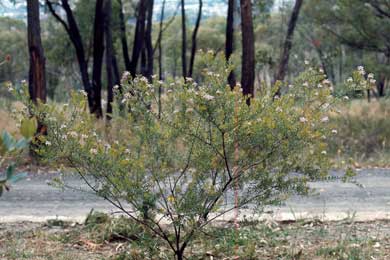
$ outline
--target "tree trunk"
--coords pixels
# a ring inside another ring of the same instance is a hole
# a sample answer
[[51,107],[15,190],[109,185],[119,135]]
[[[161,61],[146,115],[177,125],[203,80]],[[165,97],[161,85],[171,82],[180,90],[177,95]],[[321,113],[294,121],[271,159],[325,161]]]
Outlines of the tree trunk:
[[102,80],[101,82],[102,70],[103,59],[104,49],[104,17],[103,4],[104,0],[97,0],[96,2],[94,24],[94,31],[93,68],[92,74],[93,98],[93,108],[91,112],[95,114],[99,118],[101,118],[103,114],[102,109],[101,102],[101,98]]
[[241,14],[241,19],[242,41],[242,76],[241,83],[244,95],[248,96],[247,103],[249,106],[250,102],[250,98],[254,96],[254,89],[255,67],[255,63],[254,40],[254,36],[252,16],[252,11],[251,0],[240,0]]
[[105,19],[104,28],[106,48],[106,60],[107,82],[107,119],[111,119],[112,110],[113,94],[113,85],[119,85],[119,76],[117,71],[117,67],[113,44],[112,39],[111,20],[112,12],[112,5],[111,0],[105,0],[104,8],[105,12]]
[[182,55],[181,53],[182,59],[182,75],[184,78],[187,74],[187,67],[186,52],[187,48],[186,33],[186,24],[185,5],[185,0],[181,0],[181,6],[182,24]]
[[[234,50],[234,11],[236,6],[235,4],[236,0],[229,0],[228,5],[227,23],[226,30],[225,54],[226,60],[229,61]],[[228,77],[228,82],[232,90],[235,87],[236,83],[235,75],[233,71],[231,71]]]
[[176,253],[176,259],[179,260],[184,260],[184,253],[180,251],[179,251],[177,252]]
[[81,77],[83,86],[88,95],[88,100],[90,111],[92,111],[92,106],[93,102],[92,98],[93,94],[93,90],[91,85],[89,76],[88,71],[88,63],[86,59],[82,38],[77,24],[72,11],[69,5],[68,0],[61,0],[62,6],[65,12],[67,19],[67,23],[56,13],[50,1],[46,0],[46,3],[50,11],[55,18],[62,24],[68,35],[75,49],[79,67]]
[[[384,97],[386,94],[386,85],[388,80],[388,76],[386,73],[382,73],[379,76],[377,84],[378,94],[379,97]],[[390,47],[388,51],[385,55],[385,66],[389,66],[390,64]]]
[[198,14],[194,30],[192,36],[192,43],[191,52],[190,63],[189,68],[188,77],[192,77],[195,58],[197,45],[197,36],[200,25],[202,14],[203,1],[201,0],[199,0],[199,7]]
[[122,47],[123,56],[126,70],[129,71],[130,71],[131,64],[129,55],[127,39],[126,30],[126,26],[123,9],[123,5],[122,0],[118,0],[119,6],[120,13],[119,11],[120,27],[120,35]]
[[333,68],[334,67],[329,65],[321,48],[321,47],[314,44],[313,43],[315,50],[316,50],[322,66],[325,75],[334,82],[336,80],[335,77],[333,69]]
[[142,75],[146,75],[147,73],[147,57],[145,48],[143,48],[142,51],[141,55],[140,70]]
[[147,11],[148,13],[147,20],[147,24],[145,36],[146,59],[146,68],[144,76],[148,78],[150,82],[151,81],[151,77],[153,74],[153,68],[154,56],[152,40],[152,22],[153,14],[154,0],[149,0]]
[[[162,47],[163,29],[163,23],[165,14],[165,10],[166,0],[163,0],[161,12],[160,17],[159,31],[158,40],[158,48],[159,54],[158,58],[159,70],[159,79],[161,80],[163,79],[162,64]],[[160,91],[160,87],[159,90],[159,94],[161,94]]]
[[30,60],[29,75],[29,93],[31,98],[35,103],[39,100],[46,103],[46,90],[45,67],[45,60],[44,53],[41,40],[40,19],[39,4],[39,0],[27,0],[27,16],[28,38],[28,44]]
[[342,45],[340,45],[339,63],[338,65],[339,65],[338,69],[339,77],[339,82],[342,82],[343,80],[343,69],[345,58],[344,59],[345,51],[344,46]]
[[380,74],[377,85],[378,95],[380,97],[384,97],[385,95],[385,85],[386,79],[385,75],[382,74],[381,76]]
[[[287,69],[289,60],[290,51],[292,47],[293,36],[298,19],[303,0],[296,0],[294,8],[288,24],[288,27],[286,37],[284,43],[283,49],[280,60],[279,67],[277,73],[275,77],[275,82],[278,80],[284,80]],[[279,88],[276,93],[275,95],[280,95],[280,88]]]
[[[31,99],[35,104],[39,101],[46,102],[46,82],[45,59],[41,39],[40,21],[39,0],[27,0],[27,30],[28,38],[29,60],[29,94]],[[40,118],[38,121],[38,126],[36,130],[36,135],[47,135],[47,126],[43,125]],[[35,138],[35,142],[32,142],[30,152],[32,156],[37,156],[36,149],[42,143],[39,138]]]
[[[160,20],[158,42],[158,46],[159,54],[158,58],[159,72],[159,80],[163,80],[162,65],[162,46],[163,28],[163,24],[165,13],[165,8],[166,0],[163,0],[161,12],[160,16]],[[161,118],[162,106],[161,98],[162,94],[162,88],[161,84],[159,84],[158,93],[158,116],[159,120]]]
[[147,6],[149,0],[140,0],[138,7],[138,13],[135,32],[134,44],[132,54],[132,58],[129,71],[133,78],[134,76],[135,78],[139,57],[143,49],[145,34],[145,19]]
[[117,60],[115,52],[115,48],[113,46],[114,53],[113,51],[113,55],[112,59],[113,57],[112,63],[113,67],[114,79],[114,85],[118,85],[120,88],[120,80],[121,78],[120,74]]

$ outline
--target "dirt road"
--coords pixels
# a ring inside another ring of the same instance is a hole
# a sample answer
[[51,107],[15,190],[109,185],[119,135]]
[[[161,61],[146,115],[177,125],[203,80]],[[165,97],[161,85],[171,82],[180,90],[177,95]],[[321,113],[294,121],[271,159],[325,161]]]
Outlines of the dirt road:
[[[359,171],[356,180],[365,187],[363,189],[351,183],[331,182],[320,182],[310,184],[316,189],[318,194],[308,197],[293,196],[283,206],[267,208],[268,214],[262,216],[271,217],[281,220],[316,217],[329,220],[337,220],[349,217],[353,217],[358,220],[390,219],[390,170],[380,169]],[[41,174],[37,175],[31,174],[29,178],[13,185],[11,192],[6,192],[0,199],[0,222],[35,221],[39,222],[58,217],[65,220],[82,221],[91,209],[109,212],[116,211],[109,203],[88,192],[68,189],[63,191],[47,184],[53,176],[52,174]],[[73,187],[87,190],[86,185],[76,176],[68,178],[67,183]],[[242,211],[239,216],[250,215],[250,212]],[[229,219],[232,215],[227,215],[224,219]]]

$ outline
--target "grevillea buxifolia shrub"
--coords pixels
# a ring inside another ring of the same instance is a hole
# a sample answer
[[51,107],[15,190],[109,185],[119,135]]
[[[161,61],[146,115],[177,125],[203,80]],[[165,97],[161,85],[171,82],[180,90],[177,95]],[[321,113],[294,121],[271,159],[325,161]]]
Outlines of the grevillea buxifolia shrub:
[[[198,83],[190,79],[167,82],[155,81],[151,83],[144,77],[131,78],[126,72],[123,77],[121,87],[115,87],[116,97],[109,127],[102,127],[87,110],[87,101],[83,92],[74,92],[69,103],[62,106],[42,104],[30,110],[48,126],[47,136],[41,136],[39,154],[48,162],[65,164],[77,171],[93,191],[114,205],[128,217],[141,225],[158,240],[169,248],[176,259],[183,259],[186,249],[201,230],[218,217],[235,209],[234,202],[228,199],[235,188],[239,190],[238,208],[242,209],[251,205],[260,210],[265,206],[279,202],[291,194],[305,194],[309,192],[308,182],[326,178],[330,164],[328,156],[326,139],[338,132],[330,126],[328,115],[334,102],[331,84],[321,70],[310,69],[301,74],[282,96],[273,98],[273,89],[267,94],[253,98],[249,107],[238,85],[232,92],[225,82],[230,69],[226,64],[224,57],[207,53],[201,57],[204,66],[203,75]],[[159,88],[163,88],[163,94],[159,95]]]

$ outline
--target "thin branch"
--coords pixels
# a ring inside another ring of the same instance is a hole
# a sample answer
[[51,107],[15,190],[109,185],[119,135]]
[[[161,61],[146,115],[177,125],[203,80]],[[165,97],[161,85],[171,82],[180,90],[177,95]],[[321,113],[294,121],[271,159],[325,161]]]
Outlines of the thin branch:
[[46,3],[49,9],[49,10],[52,14],[58,21],[59,22],[63,25],[64,29],[66,30],[68,34],[70,34],[70,30],[67,24],[56,12],[53,6],[53,3],[51,1],[47,0],[46,1]]
[[179,7],[180,7],[180,3],[178,3],[178,4],[175,11],[173,15],[163,28],[160,28],[159,34],[154,47],[153,50],[153,54],[154,54],[158,47],[158,43],[161,39],[163,33],[168,29],[175,19],[177,15]]

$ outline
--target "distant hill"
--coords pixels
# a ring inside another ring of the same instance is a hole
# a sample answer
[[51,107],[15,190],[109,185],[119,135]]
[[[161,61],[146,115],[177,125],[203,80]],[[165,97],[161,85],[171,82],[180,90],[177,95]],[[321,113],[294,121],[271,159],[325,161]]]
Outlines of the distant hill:
[[[5,16],[14,18],[19,19],[26,19],[26,2],[24,1],[21,3],[14,5],[8,0],[0,0],[0,16]],[[226,16],[227,7],[226,0],[203,0],[203,10],[202,15],[203,19],[215,16]],[[199,0],[185,0],[185,6],[186,14],[190,22],[194,22],[196,18],[199,6]],[[165,18],[170,18],[177,10],[177,15],[180,16],[181,14],[179,6],[181,0],[166,0],[165,14]],[[154,13],[154,20],[160,20],[160,17],[163,0],[155,0]]]
[[[226,16],[227,10],[227,0],[203,0],[203,7],[202,18],[205,19],[212,17],[219,16]],[[186,0],[185,3],[186,16],[190,22],[194,22],[197,16],[199,7],[199,0]],[[180,4],[181,0],[166,0],[165,17],[167,18],[172,16],[177,10],[177,15],[180,16],[181,14]],[[155,0],[154,13],[154,20],[160,20],[160,17],[163,0]]]

